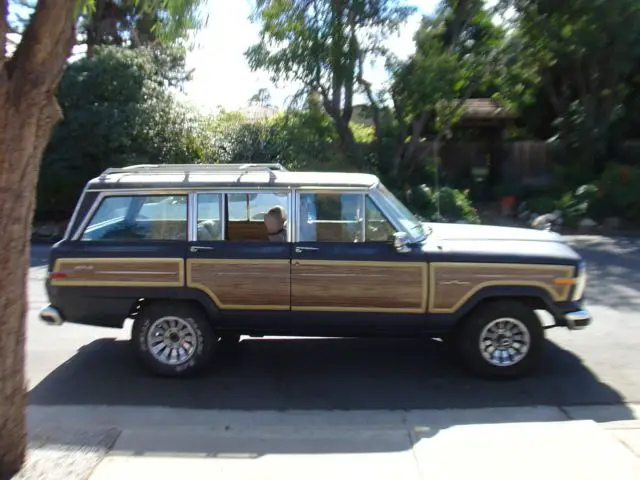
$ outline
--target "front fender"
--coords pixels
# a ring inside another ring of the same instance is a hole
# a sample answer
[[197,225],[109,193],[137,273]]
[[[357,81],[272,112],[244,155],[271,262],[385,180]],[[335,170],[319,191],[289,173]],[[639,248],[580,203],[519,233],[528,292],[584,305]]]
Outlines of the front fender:
[[489,286],[481,289],[473,294],[459,309],[452,313],[457,321],[465,316],[474,309],[481,303],[487,300],[503,298],[520,298],[524,299],[530,304],[532,308],[546,310],[556,317],[555,313],[558,309],[554,301],[551,297],[548,291],[540,287],[530,286]]

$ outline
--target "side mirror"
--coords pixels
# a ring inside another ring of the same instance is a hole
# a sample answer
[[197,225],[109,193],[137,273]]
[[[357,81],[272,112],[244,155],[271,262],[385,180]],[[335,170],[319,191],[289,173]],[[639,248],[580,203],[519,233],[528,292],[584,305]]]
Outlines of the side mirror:
[[403,253],[407,253],[410,251],[408,234],[405,232],[397,232],[393,234],[394,240],[394,246],[398,252]]

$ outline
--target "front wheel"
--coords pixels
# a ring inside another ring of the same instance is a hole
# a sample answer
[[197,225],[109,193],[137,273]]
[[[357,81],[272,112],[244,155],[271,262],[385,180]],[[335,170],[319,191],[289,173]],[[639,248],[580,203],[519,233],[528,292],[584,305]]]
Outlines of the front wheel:
[[467,318],[456,335],[457,351],[466,369],[479,376],[490,378],[517,378],[531,372],[537,365],[542,352],[544,341],[544,329],[534,310],[517,301],[503,300],[484,304]]
[[133,325],[131,342],[138,356],[147,367],[156,374],[164,376],[188,376],[202,371],[210,362],[213,355],[217,340],[209,321],[200,309],[193,305],[162,302],[154,302],[145,307]]

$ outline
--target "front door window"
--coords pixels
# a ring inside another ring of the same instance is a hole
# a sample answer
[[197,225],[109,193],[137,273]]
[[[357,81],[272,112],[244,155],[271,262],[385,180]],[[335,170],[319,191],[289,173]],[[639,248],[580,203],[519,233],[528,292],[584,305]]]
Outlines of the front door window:
[[311,241],[324,242],[355,242],[362,241],[363,211],[363,195],[356,193],[302,193],[300,197],[300,241],[307,242]]
[[300,242],[344,242],[348,243],[367,242],[388,242],[393,241],[394,228],[370,197],[362,193],[306,193],[300,194],[300,218],[299,222],[300,234]]

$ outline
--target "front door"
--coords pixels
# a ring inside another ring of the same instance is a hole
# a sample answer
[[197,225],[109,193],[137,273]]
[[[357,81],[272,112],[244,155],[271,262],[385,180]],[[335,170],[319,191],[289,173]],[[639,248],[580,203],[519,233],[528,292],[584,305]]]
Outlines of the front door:
[[210,297],[225,317],[244,316],[248,321],[260,319],[261,314],[277,313],[280,318],[290,311],[290,262],[291,246],[288,225],[284,225],[284,236],[268,235],[264,218],[266,213],[274,207],[280,207],[286,214],[290,209],[290,196],[288,191],[263,191],[238,191],[230,193],[198,193],[191,196],[193,228],[189,249],[186,274],[187,286],[200,290]]
[[398,252],[393,245],[394,228],[372,199],[365,192],[329,192],[300,190],[296,193],[297,211],[297,233],[292,255],[291,305],[293,311],[381,314],[420,317],[420,322],[424,321],[427,304],[427,265],[419,248],[403,254]]

